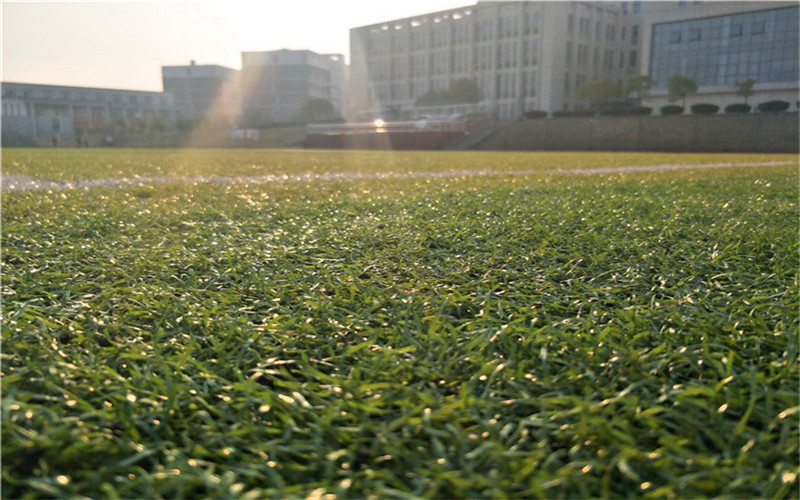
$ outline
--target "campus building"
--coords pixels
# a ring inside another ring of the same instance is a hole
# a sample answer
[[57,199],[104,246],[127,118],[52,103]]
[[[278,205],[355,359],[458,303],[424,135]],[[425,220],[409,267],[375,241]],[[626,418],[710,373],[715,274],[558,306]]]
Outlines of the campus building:
[[[525,110],[573,110],[589,106],[576,92],[584,81],[610,79],[621,84],[634,75],[651,75],[656,81],[652,94],[656,103],[666,99],[665,83],[672,74],[681,73],[696,79],[701,88],[698,95],[736,100],[730,86],[736,79],[757,78],[756,92],[771,93],[767,99],[797,95],[797,3],[787,2],[707,2],[685,0],[665,2],[509,2],[483,1],[473,5],[355,28],[350,31],[351,69],[355,112],[363,118],[391,115],[414,117],[422,114],[486,112],[503,119],[518,118]],[[445,90],[453,80],[464,78],[477,82],[484,99],[477,104],[440,106],[426,109],[415,105],[417,99],[428,92]],[[722,30],[738,24],[743,37],[729,44],[722,41]],[[676,43],[674,31],[686,32]]]
[[346,115],[346,101],[344,94],[346,84],[346,69],[343,54],[319,54],[309,50],[284,50],[257,52],[242,52],[242,118],[244,123],[251,126],[292,121],[303,104],[310,99],[325,99],[331,102],[337,114],[341,116]]
[[798,73],[800,69],[800,57],[798,53],[800,26],[798,22],[800,13],[797,2],[719,2],[680,1],[676,2],[642,2],[642,15],[646,25],[642,42],[643,67],[654,82],[646,104],[657,108],[668,103],[667,89],[671,75],[680,74],[693,78],[698,85],[698,92],[687,99],[687,106],[698,102],[712,103],[721,106],[744,101],[732,88],[733,84],[751,78],[757,82],[750,103],[783,100],[794,105],[798,99]]
[[188,66],[165,66],[161,67],[163,87],[164,92],[172,94],[179,118],[220,118],[232,123],[237,119],[241,111],[241,96],[239,76],[239,71],[219,65],[198,65],[193,60]]
[[37,138],[48,138],[55,137],[65,139],[74,137],[76,133],[97,136],[104,135],[107,128],[114,127],[136,128],[142,131],[171,127],[175,119],[175,106],[171,95],[158,92],[49,85],[22,83],[2,82],[2,140],[4,145],[22,145],[34,143]]

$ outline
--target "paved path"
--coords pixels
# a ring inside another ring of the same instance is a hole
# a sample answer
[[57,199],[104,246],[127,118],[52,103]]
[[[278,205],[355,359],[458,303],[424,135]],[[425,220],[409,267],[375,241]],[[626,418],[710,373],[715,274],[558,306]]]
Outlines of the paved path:
[[779,162],[694,164],[690,165],[672,164],[645,166],[602,167],[581,169],[495,171],[489,170],[465,170],[440,172],[374,173],[339,173],[292,175],[234,176],[183,177],[158,176],[146,177],[57,181],[38,179],[28,176],[11,174],[0,177],[3,191],[18,191],[52,189],[66,189],[87,188],[103,186],[118,186],[123,187],[170,183],[221,183],[250,184],[323,181],[401,179],[416,178],[450,178],[479,176],[528,175],[534,174],[547,175],[557,174],[570,175],[612,174],[618,173],[723,168],[758,167],[789,165],[797,165],[799,162],[787,161]]

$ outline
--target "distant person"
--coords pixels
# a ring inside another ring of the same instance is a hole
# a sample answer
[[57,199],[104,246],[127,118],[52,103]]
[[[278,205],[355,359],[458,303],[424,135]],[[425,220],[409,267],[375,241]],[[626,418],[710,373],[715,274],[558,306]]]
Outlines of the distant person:
[[112,144],[113,146],[113,137],[109,134],[110,135],[106,135],[104,139],[104,145],[110,147]]
[[56,135],[54,133],[51,138],[51,140],[53,147],[57,147],[58,145],[58,139]]

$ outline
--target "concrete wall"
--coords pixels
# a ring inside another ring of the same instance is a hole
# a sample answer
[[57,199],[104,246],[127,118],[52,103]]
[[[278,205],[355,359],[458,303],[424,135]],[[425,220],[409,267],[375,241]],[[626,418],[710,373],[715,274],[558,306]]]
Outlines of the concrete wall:
[[797,153],[800,149],[800,130],[797,112],[787,113],[754,113],[743,115],[728,114],[634,117],[556,118],[513,122],[472,148],[480,150],[555,150],[642,151],[755,152],[780,152]]

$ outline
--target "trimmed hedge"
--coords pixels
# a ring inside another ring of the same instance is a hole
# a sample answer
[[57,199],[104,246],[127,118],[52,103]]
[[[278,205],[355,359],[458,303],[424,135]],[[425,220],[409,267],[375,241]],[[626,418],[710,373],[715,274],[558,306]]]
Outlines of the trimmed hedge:
[[626,116],[629,114],[630,108],[626,107],[609,107],[607,108],[603,108],[599,110],[598,115],[603,116]]
[[526,119],[542,119],[547,117],[548,113],[549,112],[538,110],[530,110],[532,111],[527,111],[523,114]]
[[555,111],[551,114],[553,118],[561,118],[574,116],[573,115],[571,111]]
[[761,112],[780,112],[784,111],[790,107],[790,103],[785,101],[775,100],[777,101],[769,101],[758,104],[757,109]]
[[594,110],[580,109],[581,110],[576,110],[572,112],[572,116],[577,117],[591,117],[595,116],[596,112]]
[[734,114],[738,113],[740,114],[749,113],[752,108],[749,104],[738,103],[728,105],[724,109],[725,113]]
[[651,107],[641,106],[637,106],[639,107],[634,107],[629,109],[629,114],[633,116],[646,116],[651,114],[652,113],[652,109]]
[[601,116],[642,116],[651,114],[652,110],[650,107],[639,106],[637,107],[614,107],[602,108],[597,114]]
[[678,115],[683,113],[684,109],[682,106],[674,105],[665,105],[660,108],[660,113],[663,115]]
[[692,114],[715,114],[720,110],[719,106],[713,104],[701,103],[691,105],[690,109]]

